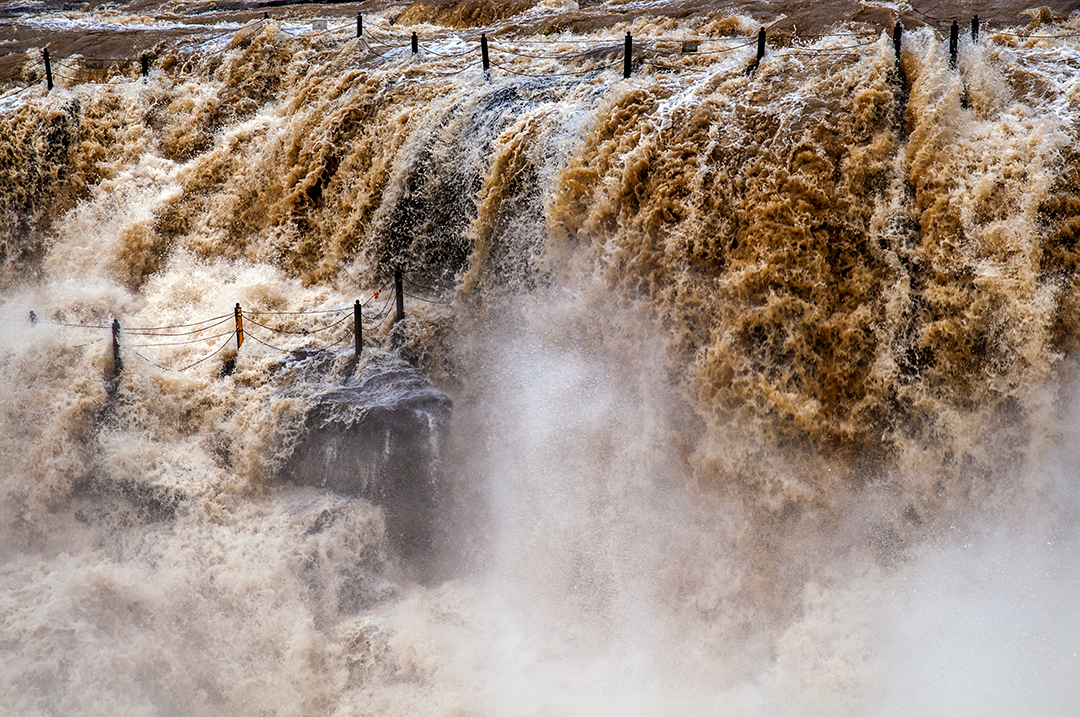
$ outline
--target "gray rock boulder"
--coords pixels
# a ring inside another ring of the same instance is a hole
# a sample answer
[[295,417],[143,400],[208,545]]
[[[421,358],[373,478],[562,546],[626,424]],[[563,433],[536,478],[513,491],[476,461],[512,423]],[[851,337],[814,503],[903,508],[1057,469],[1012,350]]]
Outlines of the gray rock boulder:
[[419,370],[395,355],[371,358],[354,382],[311,396],[312,406],[306,416],[302,434],[281,470],[281,477],[293,483],[321,488],[343,495],[363,498],[383,508],[390,546],[413,563],[423,562],[431,555],[433,531],[439,500],[440,452],[445,441],[452,409],[451,399],[435,387]]

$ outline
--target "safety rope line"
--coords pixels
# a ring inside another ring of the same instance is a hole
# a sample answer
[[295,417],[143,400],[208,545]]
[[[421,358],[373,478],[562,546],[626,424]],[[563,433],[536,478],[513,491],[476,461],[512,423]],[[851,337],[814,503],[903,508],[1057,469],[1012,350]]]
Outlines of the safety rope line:
[[581,76],[593,72],[601,72],[616,66],[623,61],[619,60],[600,67],[596,67],[574,72],[550,73],[529,73],[513,70],[503,63],[496,65],[493,62],[491,66],[516,75],[535,78],[558,77]]
[[274,349],[283,353],[291,353],[291,350],[283,349],[268,343],[260,339],[253,334],[245,331],[245,338],[249,338],[269,348]]
[[380,58],[385,58],[392,52],[397,50],[404,49],[408,45],[398,46],[400,45],[390,46],[385,46],[387,51],[381,53],[375,49],[361,37],[361,41],[370,53]]
[[787,48],[781,48],[778,54],[788,55],[795,54],[799,55],[830,54],[847,54],[851,50],[866,47],[877,43],[879,40],[876,38],[870,41],[853,45],[830,48],[825,48],[818,50],[797,48],[799,49]]
[[156,329],[138,328],[124,328],[124,331],[129,334],[147,337],[169,337],[188,336],[198,334],[210,330],[228,322],[233,316],[226,316],[217,322],[194,330],[181,332],[172,333],[162,332]]
[[434,294],[440,293],[438,290],[430,286],[413,281],[406,277],[403,277],[403,282],[415,288],[425,291],[429,293]]
[[132,345],[136,347],[148,347],[165,346],[186,345],[208,341],[224,336],[234,334],[234,330],[230,329],[230,330],[210,336],[186,341],[133,344]]
[[[550,55],[538,55],[522,53],[507,48],[503,40],[489,40],[489,46],[494,50],[524,58],[536,59],[559,60],[572,59],[586,56],[591,51],[581,52],[573,52]],[[611,44],[613,52],[622,48]]]
[[1014,33],[1001,30],[999,31],[993,31],[989,34],[996,36],[998,35],[1012,37],[1025,40],[1030,39],[1066,39],[1080,37],[1080,33],[1073,33],[1052,35],[1024,34]]
[[347,331],[342,333],[342,336],[336,341],[323,347],[322,351],[334,348],[338,346],[353,336],[353,331]]
[[[129,333],[143,331],[160,331],[199,326],[211,322],[221,320],[227,320],[233,317],[232,313],[209,318],[204,320],[187,324],[175,325],[156,327],[125,327],[124,330]],[[202,330],[213,328],[213,326],[205,326]]]
[[451,302],[441,301],[423,298],[410,293],[403,290],[403,295],[426,303],[444,305],[448,306],[452,305]]
[[[490,38],[494,51],[525,59],[567,61],[590,56],[600,52],[616,52],[620,49],[617,45],[585,39],[559,39],[545,40]],[[139,61],[133,58],[96,57],[75,54],[53,58],[53,77],[66,83],[77,83],[85,72],[100,69],[112,69],[117,65],[137,65]],[[346,43],[356,39],[371,54],[379,58],[387,58],[393,52],[411,47],[411,39],[384,32],[379,27],[367,27],[365,37],[345,39]],[[1053,34],[1028,33],[1003,29],[993,30],[992,25],[1015,25],[1019,23],[993,18],[981,18],[982,30],[987,37],[1010,37],[1019,40],[1066,40],[1080,37],[1080,33],[1069,32]],[[877,33],[846,32],[794,37],[799,40],[815,40],[844,37],[874,37],[866,43],[836,48],[787,48],[780,51],[789,54],[845,54],[850,50],[870,45],[877,41]],[[578,71],[554,73],[535,73],[512,69],[505,63],[491,63],[492,67],[523,77],[568,77],[585,75],[597,69],[593,68]],[[581,50],[551,54],[534,54],[519,51],[515,46],[572,45],[591,45]],[[258,31],[268,20],[260,19],[233,29],[229,29],[197,41],[197,45],[204,46],[226,36],[233,36],[244,30]],[[756,44],[756,39],[728,47],[680,53],[681,58],[725,54]],[[295,32],[282,26],[282,31],[289,36],[308,39],[348,30],[351,23],[334,28]],[[177,75],[184,76],[193,63],[207,56],[220,56],[233,51],[233,47],[223,47],[193,55],[181,67]],[[459,58],[476,54],[476,50],[450,53],[432,49],[429,42],[417,44],[426,53],[446,58]],[[106,63],[112,67],[96,68],[71,66],[74,61]],[[680,43],[680,38],[649,38],[648,43],[655,47],[659,43]],[[450,72],[433,72],[438,76],[450,76],[471,70],[476,62]],[[937,23],[952,22],[928,14],[913,6],[914,12]],[[677,70],[675,66],[665,65],[653,58],[645,58],[645,62],[662,69]],[[434,34],[438,38],[467,39],[463,34]],[[383,37],[386,44],[380,47],[368,42],[367,36],[377,39]],[[721,37],[697,40],[702,43],[725,43]],[[24,58],[33,59],[31,51],[25,51]]]
[[48,320],[47,323],[69,328],[99,329],[106,330],[111,329],[111,326],[101,325],[77,324],[72,324],[63,322],[56,320]]
[[266,311],[250,310],[245,312],[245,317],[250,316],[287,315],[309,315],[346,312],[352,310],[352,307],[342,307],[330,309],[303,311]]
[[136,356],[140,358],[146,362],[159,369],[165,371],[171,370],[165,367],[164,367],[148,358],[139,352],[137,351],[132,351]]
[[377,38],[382,36],[383,42],[390,41],[395,41],[407,46],[411,41],[411,37],[403,37],[372,24],[365,24],[364,31],[364,36],[372,36]]
[[709,55],[726,54],[742,48],[753,46],[757,44],[757,39],[751,41],[717,50],[701,50],[691,53],[680,53],[685,56],[700,55]]
[[421,43],[418,43],[418,48],[437,56],[449,58],[462,57],[476,54],[476,50],[471,49],[460,53],[443,53],[433,50],[429,47]]
[[376,321],[380,320],[388,314],[390,305],[394,297],[393,293],[387,290],[388,295],[386,300],[383,305],[383,307],[380,311],[372,320]]
[[220,352],[232,341],[232,337],[229,337],[216,349],[211,353],[204,357],[194,362],[176,370],[177,372],[181,372],[193,367],[207,360]]
[[915,13],[921,16],[931,20],[937,23],[951,22],[951,20],[946,20],[928,14],[922,11],[913,4],[909,3],[910,6]]
[[324,331],[339,325],[350,318],[348,315],[338,320],[333,323],[323,327],[312,329],[304,329],[299,331],[295,331],[270,327],[254,320],[248,313],[244,315],[246,323],[250,323],[272,332],[285,334],[300,335],[310,335]]
[[595,40],[589,40],[585,39],[577,40],[570,39],[566,40],[539,40],[521,39],[515,41],[524,44],[588,44],[595,43]]
[[457,70],[446,72],[439,72],[435,71],[429,73],[432,75],[444,77],[460,74],[476,67],[480,62],[473,62]]

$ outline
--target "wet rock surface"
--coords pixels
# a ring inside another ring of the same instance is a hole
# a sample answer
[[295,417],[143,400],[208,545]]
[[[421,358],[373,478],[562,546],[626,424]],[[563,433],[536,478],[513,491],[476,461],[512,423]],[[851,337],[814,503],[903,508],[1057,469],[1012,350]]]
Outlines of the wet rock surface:
[[445,440],[452,409],[451,399],[436,388],[422,372],[395,355],[373,358],[349,384],[313,396],[299,440],[279,473],[281,480],[368,500],[383,508],[390,545],[407,559],[420,560],[430,554],[439,493],[440,449]]

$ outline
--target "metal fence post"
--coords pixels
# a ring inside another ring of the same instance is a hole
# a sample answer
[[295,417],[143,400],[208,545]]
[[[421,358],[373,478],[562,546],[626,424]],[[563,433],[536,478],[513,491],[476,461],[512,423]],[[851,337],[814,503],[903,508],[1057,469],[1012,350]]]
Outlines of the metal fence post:
[[113,369],[113,377],[119,377],[123,369],[123,365],[120,350],[120,337],[121,327],[118,319],[114,319],[112,326]]
[[244,339],[243,320],[242,311],[239,303],[236,303],[234,311],[237,346],[237,350],[241,349]]
[[46,73],[47,90],[51,92],[54,86],[50,55],[48,49],[44,47],[43,54]]

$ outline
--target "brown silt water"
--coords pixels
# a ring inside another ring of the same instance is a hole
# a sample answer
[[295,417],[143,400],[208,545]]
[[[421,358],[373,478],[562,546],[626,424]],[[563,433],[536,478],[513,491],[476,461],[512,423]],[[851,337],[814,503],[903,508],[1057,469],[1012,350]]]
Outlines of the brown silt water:
[[[0,306],[0,713],[15,715],[744,716],[1075,715],[1080,699],[1080,12],[1074,2],[1034,8],[1016,4],[511,0],[317,5],[194,3],[0,3]],[[405,320],[396,322],[396,271],[401,270]],[[362,317],[364,350],[355,356],[354,310]],[[630,77],[623,77],[625,35],[631,35]],[[480,34],[488,40],[490,69],[481,67]],[[46,90],[45,47],[55,87]]]

